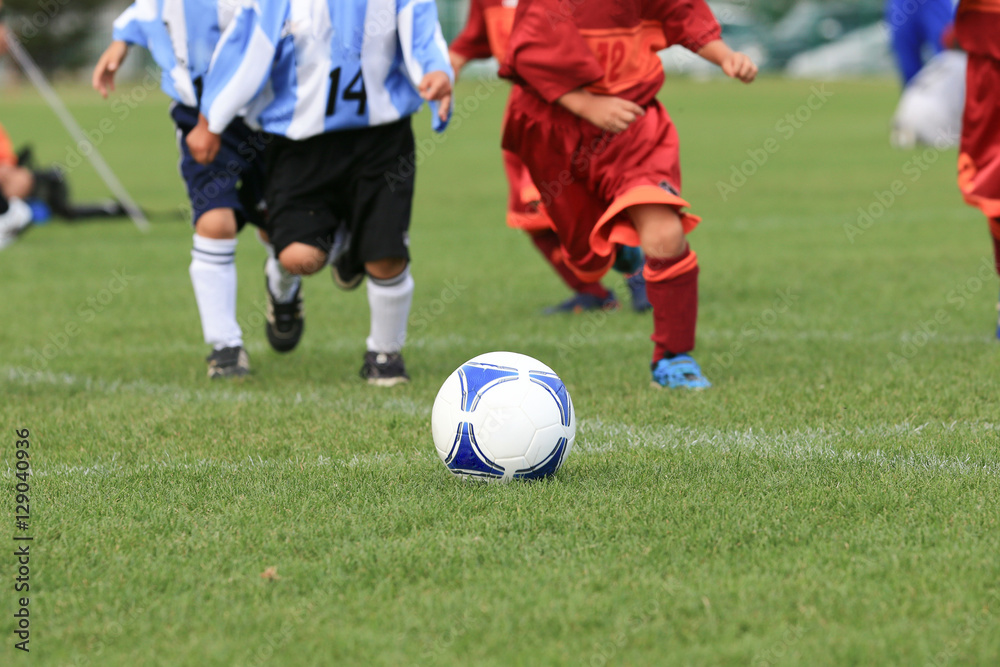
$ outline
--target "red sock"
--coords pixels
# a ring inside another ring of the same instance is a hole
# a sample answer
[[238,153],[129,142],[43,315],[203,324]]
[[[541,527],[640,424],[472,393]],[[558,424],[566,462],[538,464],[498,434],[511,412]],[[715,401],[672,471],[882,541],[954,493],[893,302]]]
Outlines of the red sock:
[[564,261],[560,243],[557,234],[553,231],[544,231],[530,234],[534,244],[565,283],[573,292],[588,294],[604,300],[611,294],[599,282],[589,283],[584,281],[572,271]]
[[648,297],[653,307],[654,331],[651,337],[655,345],[653,357],[654,364],[663,358],[689,352],[694,349],[698,302],[698,280],[699,270],[696,253],[688,249],[681,255],[674,258],[662,259],[647,257],[644,272]]
[[993,243],[995,258],[995,263],[998,274],[1000,274],[1000,218],[995,218],[990,220],[990,229]]

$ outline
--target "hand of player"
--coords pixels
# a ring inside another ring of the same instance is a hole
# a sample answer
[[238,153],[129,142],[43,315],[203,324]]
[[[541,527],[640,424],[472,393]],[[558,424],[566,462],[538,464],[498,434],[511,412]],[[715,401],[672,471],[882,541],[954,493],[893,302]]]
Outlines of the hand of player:
[[92,86],[106,99],[109,92],[115,90],[114,78],[128,51],[128,44],[123,41],[113,41],[101,56],[94,70],[92,77]]
[[207,120],[203,115],[199,115],[199,120],[197,125],[187,136],[187,144],[193,158],[200,164],[209,164],[214,160],[218,153],[221,146],[221,139],[219,135],[212,133],[209,129]]
[[429,101],[434,100],[440,103],[438,116],[442,122],[447,121],[452,99],[452,87],[450,77],[443,71],[434,71],[425,75],[421,81],[418,90],[423,99]]
[[753,81],[757,75],[758,69],[756,65],[746,54],[739,52],[733,52],[724,58],[720,64],[723,71],[729,77],[738,79],[745,83],[749,83]]
[[460,71],[469,60],[453,51],[449,51],[449,60],[455,76],[455,81],[457,82]]
[[627,129],[638,117],[643,116],[645,112],[638,104],[619,97],[604,95],[591,95],[587,102],[582,106],[578,115],[605,131],[617,134]]

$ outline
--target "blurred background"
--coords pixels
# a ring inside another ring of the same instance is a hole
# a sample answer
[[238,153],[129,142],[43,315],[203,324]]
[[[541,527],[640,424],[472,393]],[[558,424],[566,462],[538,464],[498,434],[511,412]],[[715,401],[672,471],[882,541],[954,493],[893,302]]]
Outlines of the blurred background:
[[[891,75],[893,71],[888,32],[883,22],[883,0],[735,0],[735,2],[709,2],[723,27],[723,35],[734,48],[749,53],[765,71],[799,77],[818,78],[867,75]],[[113,19],[130,3],[126,0],[6,0],[8,24],[47,73],[68,77],[88,75],[90,67],[109,40]],[[663,60],[668,72],[704,77],[716,75],[713,68],[679,47],[664,51]],[[450,41],[464,24],[468,10],[468,0],[437,0],[445,36]],[[142,70],[148,62],[135,57],[128,62],[133,74]],[[8,60],[0,77],[17,77]],[[478,71],[488,71],[491,65],[483,64]]]

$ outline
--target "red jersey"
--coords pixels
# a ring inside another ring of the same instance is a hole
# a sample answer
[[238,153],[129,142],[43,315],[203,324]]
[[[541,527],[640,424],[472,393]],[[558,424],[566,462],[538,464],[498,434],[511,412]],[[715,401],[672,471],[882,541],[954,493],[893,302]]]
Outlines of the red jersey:
[[971,54],[985,55],[1000,61],[1000,0],[960,0],[957,10],[955,24],[956,37],[962,49]]
[[663,67],[657,52],[669,46],[678,44],[696,52],[709,42],[721,38],[721,29],[704,0],[521,0],[516,10],[515,23],[500,74],[526,86],[550,103],[572,90],[583,87],[594,93],[620,96],[644,106],[653,99],[664,81]]
[[452,51],[469,60],[495,57],[500,63],[504,60],[506,49],[513,23],[518,0],[472,0],[466,26],[449,47]]

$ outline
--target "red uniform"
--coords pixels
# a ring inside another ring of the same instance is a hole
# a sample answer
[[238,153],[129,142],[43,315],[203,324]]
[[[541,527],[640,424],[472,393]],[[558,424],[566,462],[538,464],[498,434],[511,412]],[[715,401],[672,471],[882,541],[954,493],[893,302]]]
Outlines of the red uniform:
[[959,186],[967,203],[980,209],[989,219],[995,254],[996,269],[1000,274],[1000,0],[961,0],[957,9],[955,32],[960,45],[968,54],[966,93],[958,167],[959,173]]
[[[517,4],[517,0],[473,0],[470,5],[468,21],[449,49],[468,60],[495,57],[499,62],[503,62]],[[521,161],[514,153],[504,151],[503,157],[509,188],[507,222],[509,226],[532,232],[552,229],[551,221],[539,206],[540,194],[533,184],[527,170]]]
[[[505,150],[502,154],[508,185],[508,201],[506,219],[508,226],[528,232],[534,244],[567,285],[576,293],[588,294],[606,300],[611,294],[596,280],[583,280],[568,267],[553,224],[541,203],[541,195],[535,186],[527,169],[515,153]],[[503,62],[517,6],[517,0],[472,0],[467,24],[448,49],[468,60],[495,57],[498,62]]]
[[[618,0],[612,3],[580,0],[521,0],[501,74],[515,81],[502,146],[518,154],[526,164],[553,221],[571,266],[582,277],[597,279],[613,264],[616,244],[639,245],[638,235],[625,209],[638,204],[666,204],[679,210],[689,204],[680,197],[679,139],[668,113],[655,97],[665,78],[657,51],[677,43],[695,52],[722,35],[719,25],[703,0]],[[645,277],[654,312],[654,361],[668,353],[679,354],[693,349],[697,296],[697,256],[689,250],[678,262],[647,262]],[[556,104],[560,96],[582,87],[594,93],[619,96],[641,105],[646,112],[625,131],[616,135],[604,131]],[[700,221],[695,216],[680,213],[686,233]]]
[[967,89],[959,161],[959,184],[965,198],[970,205],[980,208],[992,220],[995,238],[1000,238],[1000,147],[1000,0],[963,0],[959,3],[956,19],[956,33],[960,46],[968,52]]

